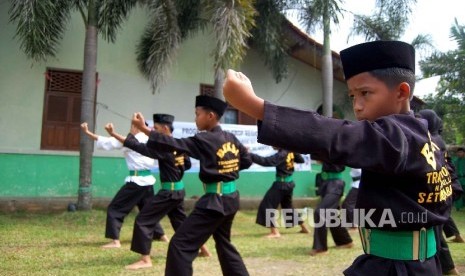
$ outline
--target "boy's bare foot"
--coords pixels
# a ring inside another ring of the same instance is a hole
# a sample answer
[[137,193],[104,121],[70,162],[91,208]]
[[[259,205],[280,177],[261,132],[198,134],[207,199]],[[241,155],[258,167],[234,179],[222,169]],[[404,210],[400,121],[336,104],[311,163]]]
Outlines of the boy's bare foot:
[[277,233],[271,233],[265,236],[267,238],[280,238],[281,236],[279,232]]
[[301,226],[301,231],[300,229],[299,233],[303,233],[306,234],[310,233],[310,231],[303,223]]
[[450,270],[445,273],[444,275],[460,275],[459,271],[455,268],[454,268]]
[[199,251],[198,257],[205,257],[207,258],[212,256],[212,254],[207,250],[200,250],[200,253]]
[[169,242],[169,240],[167,236],[165,235],[162,236],[155,241],[165,242]]
[[343,249],[348,249],[354,247],[354,243],[352,242],[345,244],[336,246],[336,248]]
[[328,250],[322,250],[312,249],[309,253],[310,256],[317,256],[324,255],[328,253]]
[[212,256],[212,255],[208,249],[205,244],[201,246],[200,251],[198,256],[201,257],[207,257],[207,258]]
[[113,240],[113,241],[109,243],[102,246],[100,247],[106,249],[116,248],[120,248],[121,246],[120,241],[118,240]]
[[152,263],[151,260],[146,260],[142,259],[132,264],[125,266],[125,269],[130,270],[135,270],[139,269],[148,268],[152,267]]
[[274,227],[271,227],[270,229],[271,231],[272,232],[264,237],[268,238],[279,238],[281,237],[280,233],[278,229]]
[[457,234],[459,235],[454,236],[456,237],[452,239],[451,242],[458,243],[463,243],[465,242],[463,238],[462,239],[461,235]]

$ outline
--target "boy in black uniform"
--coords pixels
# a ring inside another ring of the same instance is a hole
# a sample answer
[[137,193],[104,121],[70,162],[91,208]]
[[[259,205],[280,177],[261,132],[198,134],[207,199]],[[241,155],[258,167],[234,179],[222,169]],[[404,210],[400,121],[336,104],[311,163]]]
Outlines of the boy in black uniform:
[[147,147],[156,150],[171,151],[175,150],[184,152],[188,155],[200,161],[199,179],[204,183],[206,194],[197,201],[194,209],[175,233],[170,242],[168,252],[165,271],[165,275],[181,276],[182,275],[193,275],[192,263],[198,254],[199,249],[208,239],[212,234],[214,239],[220,264],[224,275],[248,275],[247,270],[239,253],[231,243],[230,239],[232,222],[239,207],[239,195],[234,181],[239,178],[239,170],[248,168],[252,163],[246,149],[234,135],[221,129],[219,121],[227,106],[225,102],[211,96],[196,96],[195,120],[197,127],[201,132],[192,137],[177,139],[151,131],[144,124],[144,119],[141,113],[134,114],[133,123],[149,136]]
[[[267,157],[263,157],[252,153],[250,155],[253,162],[263,166],[276,166],[276,179],[273,183],[272,187],[267,191],[259,206],[256,219],[257,224],[270,228],[271,232],[265,237],[272,238],[278,238],[281,236],[275,221],[267,221],[267,209],[276,210],[280,204],[281,205],[281,209],[286,211],[286,217],[290,217],[292,220],[286,220],[285,225],[287,227],[295,226],[296,222],[294,218],[298,217],[293,208],[292,201],[292,196],[295,185],[292,178],[294,171],[294,163],[305,163],[304,159],[300,154],[291,152],[283,149],[278,149],[277,153]],[[310,233],[303,220],[298,219],[297,223],[301,226],[301,233]],[[292,213],[288,211],[292,209]]]
[[[106,150],[113,150],[118,149],[123,151],[126,163],[129,170],[129,174],[125,179],[126,184],[122,186],[108,205],[105,232],[105,237],[113,240],[109,243],[101,247],[108,249],[121,247],[119,236],[122,225],[125,218],[136,205],[140,211],[148,199],[153,196],[153,185],[156,181],[150,170],[154,165],[154,160],[128,148],[124,147],[122,143],[113,137],[108,137],[97,135],[89,130],[86,121],[80,125],[83,132],[96,142],[96,147]],[[137,141],[145,143],[149,138],[137,129],[132,123],[131,125],[130,132]],[[157,223],[155,227],[153,237],[155,240],[168,241],[161,226]],[[109,123],[104,128],[108,131]]]
[[[326,221],[326,210],[330,209],[335,211],[339,209],[340,201],[343,195],[345,183],[342,179],[342,173],[346,166],[331,164],[333,163],[323,162],[321,176],[322,180],[318,189],[321,199],[314,211],[314,219],[315,225],[313,238],[314,237],[312,249],[309,254],[313,256],[326,253],[328,249],[327,242],[327,228],[324,223],[319,222],[322,220]],[[353,244],[352,239],[349,234],[347,229],[339,224],[339,225],[333,227],[329,227],[332,236],[335,243],[338,248],[352,248]]]
[[[182,223],[186,217],[183,205],[185,193],[184,186],[182,179],[185,170],[190,169],[191,165],[190,159],[186,154],[176,151],[158,151],[147,148],[145,143],[141,143],[130,133],[126,138],[115,132],[112,124],[109,125],[109,134],[129,148],[141,154],[158,160],[158,163],[160,172],[161,188],[158,193],[148,200],[140,211],[135,220],[134,225],[133,236],[131,244],[131,250],[142,255],[140,260],[125,267],[131,270],[153,267],[150,255],[153,234],[156,227],[164,216],[168,215],[172,226],[175,231]],[[165,135],[172,136],[174,116],[167,114],[153,114],[154,130]],[[200,254],[203,256],[211,256],[205,245],[202,245]]]
[[[455,173],[455,169],[450,158],[447,156],[446,145],[441,136],[442,128],[442,121],[434,110],[424,109],[417,112],[417,117],[424,119],[427,123],[431,138],[445,155],[452,181],[453,199],[457,199],[462,195],[463,191],[458,181],[458,177]],[[435,227],[438,243],[438,254],[441,265],[442,271],[444,275],[459,275],[458,271],[456,268],[446,241],[442,234],[443,230],[443,227],[451,223],[456,225],[451,216],[444,225],[439,225]]]
[[229,70],[224,85],[224,94],[229,103],[249,115],[259,120],[258,142],[299,152],[312,154],[312,158],[363,169],[356,208],[370,215],[363,225],[359,224],[365,254],[358,257],[350,267],[343,272],[348,275],[441,275],[440,262],[436,254],[436,241],[433,228],[444,223],[449,216],[452,196],[451,179],[443,154],[431,139],[426,125],[416,118],[410,110],[409,101],[413,95],[415,80],[415,51],[411,45],[398,41],[376,41],[357,45],[341,51],[341,58],[350,96],[357,122],[327,118],[310,111],[306,111],[274,105],[256,96],[248,78],[241,73]]

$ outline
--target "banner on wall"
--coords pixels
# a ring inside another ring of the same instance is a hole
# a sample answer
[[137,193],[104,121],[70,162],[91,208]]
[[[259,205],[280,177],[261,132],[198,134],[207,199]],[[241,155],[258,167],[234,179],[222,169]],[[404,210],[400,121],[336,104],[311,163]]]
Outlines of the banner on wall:
[[[225,131],[233,133],[249,151],[262,156],[269,156],[277,152],[270,146],[264,145],[257,142],[257,126],[255,125],[221,124],[221,128]],[[195,123],[189,122],[174,122],[173,126],[174,128],[173,137],[178,138],[184,138],[194,136],[198,131]],[[295,171],[311,171],[311,160],[310,155],[301,155],[305,158],[305,163],[299,164],[295,162]],[[244,171],[275,171],[275,167],[265,167],[255,164],[253,164],[250,168]],[[199,160],[191,158],[192,168],[188,171],[199,171]],[[154,123],[150,120],[147,120],[150,125]],[[158,169],[158,164],[155,170],[156,172]]]

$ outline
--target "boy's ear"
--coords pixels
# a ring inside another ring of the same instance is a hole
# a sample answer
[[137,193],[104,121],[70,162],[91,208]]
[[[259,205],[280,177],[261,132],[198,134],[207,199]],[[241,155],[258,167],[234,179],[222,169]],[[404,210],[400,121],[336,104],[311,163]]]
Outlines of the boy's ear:
[[410,85],[406,82],[402,82],[398,87],[398,96],[399,100],[405,100],[409,101],[410,99],[410,92],[411,94]]

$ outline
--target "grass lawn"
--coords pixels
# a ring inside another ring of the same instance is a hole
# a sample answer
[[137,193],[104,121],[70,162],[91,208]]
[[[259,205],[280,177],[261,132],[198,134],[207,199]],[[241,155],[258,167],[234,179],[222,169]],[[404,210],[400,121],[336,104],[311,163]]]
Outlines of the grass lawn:
[[[8,214],[0,214],[0,275],[163,275],[168,243],[153,242],[152,249],[153,268],[136,271],[125,271],[124,266],[137,260],[139,256],[129,250],[135,212],[127,217],[121,233],[122,249],[104,249],[98,248],[107,241],[104,237],[105,210],[94,210],[89,212],[84,212],[45,214],[18,213]],[[356,245],[353,249],[336,249],[330,235],[328,239],[330,247],[329,254],[313,257],[308,256],[312,243],[312,235],[297,233],[301,228],[281,229],[282,238],[270,240],[262,237],[269,232],[264,228],[255,224],[255,211],[242,211],[237,213],[232,232],[232,241],[240,252],[251,275],[342,275],[342,271],[351,264],[355,257],[362,253],[357,231],[351,233]],[[206,244],[215,256],[208,258],[197,258],[194,263],[194,275],[222,275],[212,239]],[[449,243],[454,260],[460,271],[465,273],[465,244]],[[465,235],[465,211],[452,213],[459,228]],[[163,219],[162,224],[168,236],[172,236],[173,232],[167,219]]]

